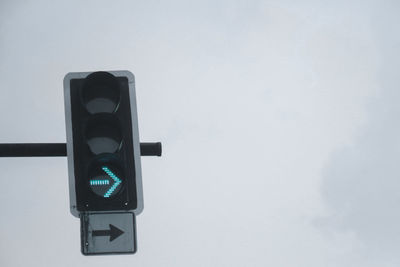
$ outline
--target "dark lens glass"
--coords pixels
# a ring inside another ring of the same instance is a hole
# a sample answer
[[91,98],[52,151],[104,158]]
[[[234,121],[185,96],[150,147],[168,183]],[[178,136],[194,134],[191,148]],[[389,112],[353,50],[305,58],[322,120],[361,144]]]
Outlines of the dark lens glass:
[[91,152],[96,155],[104,153],[114,153],[118,151],[121,145],[122,139],[122,135],[119,124],[117,119],[111,115],[109,116],[101,115],[93,118],[88,121],[86,131],[86,137],[87,143]]
[[111,113],[115,112],[118,107],[120,98],[120,92],[119,83],[116,77],[111,74],[107,72],[95,72],[86,77],[81,93],[83,104],[88,112],[92,114],[103,113]]

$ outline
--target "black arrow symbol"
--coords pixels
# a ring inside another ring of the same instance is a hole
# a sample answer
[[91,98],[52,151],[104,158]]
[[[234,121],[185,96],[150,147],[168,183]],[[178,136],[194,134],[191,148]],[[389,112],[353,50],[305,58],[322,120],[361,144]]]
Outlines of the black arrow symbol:
[[110,236],[110,237],[109,241],[111,242],[112,241],[124,233],[123,231],[116,227],[111,224],[109,224],[110,230],[96,230],[92,231],[92,236]]

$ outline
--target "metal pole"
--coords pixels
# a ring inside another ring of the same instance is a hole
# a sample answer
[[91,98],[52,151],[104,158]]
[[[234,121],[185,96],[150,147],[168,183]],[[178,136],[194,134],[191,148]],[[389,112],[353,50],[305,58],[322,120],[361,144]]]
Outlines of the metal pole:
[[141,155],[142,156],[161,156],[162,152],[162,147],[161,142],[158,142],[154,143],[140,143]]
[[[66,147],[66,143],[10,143],[8,144],[0,144],[0,157],[60,157],[67,156]],[[141,156],[161,156],[162,152],[162,147],[160,141],[155,143],[140,143],[141,152]]]

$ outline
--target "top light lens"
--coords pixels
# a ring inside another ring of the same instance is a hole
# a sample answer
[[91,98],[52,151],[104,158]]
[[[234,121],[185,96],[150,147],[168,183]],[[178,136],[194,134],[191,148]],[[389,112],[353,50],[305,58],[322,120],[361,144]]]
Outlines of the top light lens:
[[120,92],[119,83],[116,77],[110,73],[106,72],[94,72],[86,77],[81,93],[83,104],[88,112],[91,114],[106,113],[112,113],[116,111],[118,107],[120,99]]

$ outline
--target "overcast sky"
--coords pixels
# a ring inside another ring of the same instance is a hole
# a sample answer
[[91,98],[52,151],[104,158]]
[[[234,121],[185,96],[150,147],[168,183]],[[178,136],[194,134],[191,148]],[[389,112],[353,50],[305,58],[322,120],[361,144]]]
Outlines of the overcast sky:
[[162,158],[142,158],[145,211],[137,217],[138,251],[133,255],[97,257],[81,256],[79,220],[69,213],[67,158],[0,158],[1,177],[0,266],[183,266],[376,267],[400,266],[400,186],[398,160],[400,153],[399,101],[400,63],[400,3],[396,1],[313,1],[220,1],[28,1],[0,0],[0,142],[66,142],[62,77],[68,72],[106,70],[129,70],[135,74],[141,141],[163,141]]

